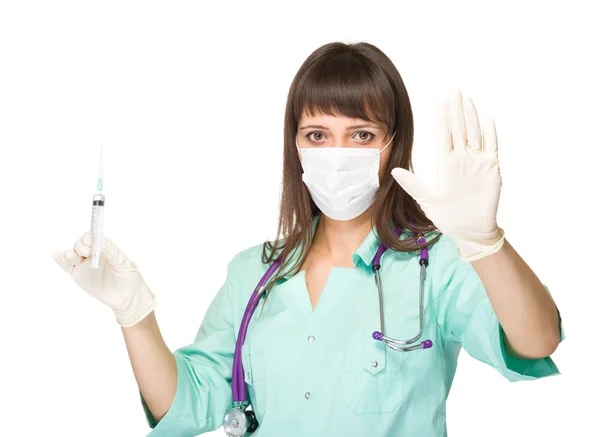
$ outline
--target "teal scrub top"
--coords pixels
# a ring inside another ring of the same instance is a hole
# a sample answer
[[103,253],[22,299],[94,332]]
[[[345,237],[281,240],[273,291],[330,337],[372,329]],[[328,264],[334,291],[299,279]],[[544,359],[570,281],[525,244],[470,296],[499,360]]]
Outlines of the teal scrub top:
[[[444,234],[431,248],[424,289],[424,339],[431,339],[434,347],[408,352],[394,351],[372,338],[372,333],[380,328],[378,294],[370,264],[380,244],[373,229],[353,255],[354,268],[333,267],[314,312],[310,302],[303,271],[285,279],[271,291],[261,315],[262,299],[250,323],[242,354],[248,393],[259,424],[255,437],[304,436],[326,435],[363,437],[367,435],[381,437],[403,436],[446,437],[446,399],[454,377],[461,347],[472,357],[493,367],[510,381],[531,380],[560,373],[550,357],[526,361],[509,355],[505,349],[501,327],[478,275],[469,263],[459,259],[455,245]],[[171,408],[158,424],[141,398],[152,437],[188,437],[221,428],[225,413],[232,405],[231,377],[235,343],[246,305],[257,283],[268,267],[261,262],[262,244],[238,253],[229,263],[225,282],[210,305],[193,343],[174,352],[178,370],[178,386]],[[419,332],[419,254],[388,251],[382,256],[381,269],[386,335],[396,339],[410,339]],[[313,236],[318,219],[313,222]]]

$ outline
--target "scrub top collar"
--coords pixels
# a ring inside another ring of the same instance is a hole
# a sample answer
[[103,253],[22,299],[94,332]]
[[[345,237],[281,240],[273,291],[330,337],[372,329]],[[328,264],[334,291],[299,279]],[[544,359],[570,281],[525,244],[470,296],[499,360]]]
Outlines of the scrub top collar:
[[380,241],[377,237],[374,226],[365,239],[352,255],[352,258],[355,266],[358,267],[363,263],[363,265],[370,268],[374,257],[380,245]]

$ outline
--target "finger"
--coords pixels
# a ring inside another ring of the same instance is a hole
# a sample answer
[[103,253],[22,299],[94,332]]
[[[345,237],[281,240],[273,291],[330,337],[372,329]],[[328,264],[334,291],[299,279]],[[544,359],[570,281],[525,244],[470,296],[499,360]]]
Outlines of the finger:
[[483,128],[483,151],[497,156],[498,153],[497,136],[494,120],[490,117],[486,117]]
[[93,237],[91,232],[90,231],[86,231],[82,236],[80,240],[82,241],[82,243],[91,248],[93,243]]
[[445,99],[438,102],[436,114],[436,121],[435,140],[437,143],[437,148],[438,158],[442,160],[450,154],[452,150],[452,139],[448,109],[448,100]]
[[478,115],[474,104],[471,98],[467,97],[463,97],[463,108],[465,116],[467,140],[467,147],[472,150],[482,151],[481,136],[481,130]]
[[80,264],[85,261],[85,258],[78,254],[75,250],[72,249],[65,252],[64,253],[64,257],[67,263],[68,261],[69,265],[71,265],[75,266]]
[[136,268],[135,264],[127,257],[125,253],[118,248],[114,243],[114,242],[107,237],[103,237],[103,250],[107,260],[114,268],[117,271],[123,272],[126,271],[135,270]]
[[65,251],[59,250],[54,250],[52,253],[53,258],[58,265],[65,271],[70,274],[72,274],[74,269],[74,265],[71,264],[66,260],[65,255]]
[[107,261],[112,264],[114,262],[118,263],[118,259],[120,256],[120,250],[116,246],[112,240],[107,237],[103,237],[103,244],[102,248],[106,257]]
[[449,97],[449,111],[451,127],[452,142],[453,152],[464,153],[466,146],[466,132],[465,119],[463,105],[462,92],[457,88]]
[[83,238],[81,239],[76,241],[74,245],[74,252],[79,256],[84,257],[86,258],[91,256],[91,252],[92,250],[90,246],[86,244],[84,239]]
[[394,168],[391,173],[400,186],[416,201],[419,202],[429,197],[431,188],[423,182],[413,173],[401,168]]

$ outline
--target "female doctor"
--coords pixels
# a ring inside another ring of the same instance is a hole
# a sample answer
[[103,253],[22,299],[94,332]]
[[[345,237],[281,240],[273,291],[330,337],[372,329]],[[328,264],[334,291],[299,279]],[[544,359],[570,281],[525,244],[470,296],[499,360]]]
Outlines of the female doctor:
[[441,437],[446,435],[446,400],[455,372],[459,352],[462,347],[473,357],[492,366],[510,381],[529,380],[559,373],[550,356],[563,338],[559,313],[548,291],[507,240],[496,219],[501,183],[495,127],[491,120],[481,126],[473,102],[456,90],[440,110],[436,183],[430,187],[410,172],[413,137],[413,119],[410,101],[401,76],[389,58],[372,44],[329,43],[309,55],[291,84],[285,113],[283,179],[278,239],[240,252],[229,262],[227,277],[207,311],[193,344],[171,352],[165,344],[154,315],[155,297],[135,265],[109,238],[104,237],[102,269],[90,269],[91,235],[87,231],[71,250],[54,252],[54,258],[84,290],[112,309],[122,330],[152,435],[174,437],[193,436],[223,427],[227,435],[281,436],[398,436]]

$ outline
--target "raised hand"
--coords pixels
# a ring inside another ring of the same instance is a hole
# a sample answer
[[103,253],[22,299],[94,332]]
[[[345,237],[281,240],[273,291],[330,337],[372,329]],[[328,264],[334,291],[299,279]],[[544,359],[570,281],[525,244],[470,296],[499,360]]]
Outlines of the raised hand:
[[438,126],[438,165],[436,181],[433,187],[426,184],[414,174],[402,168],[392,169],[392,175],[405,191],[414,198],[427,216],[440,231],[452,239],[458,249],[459,255],[463,260],[471,261],[491,255],[500,249],[504,241],[504,231],[498,227],[496,219],[501,189],[501,177],[498,158],[497,138],[493,120],[488,119],[482,131],[475,107],[471,99],[463,96],[461,90],[455,90],[440,107]]

